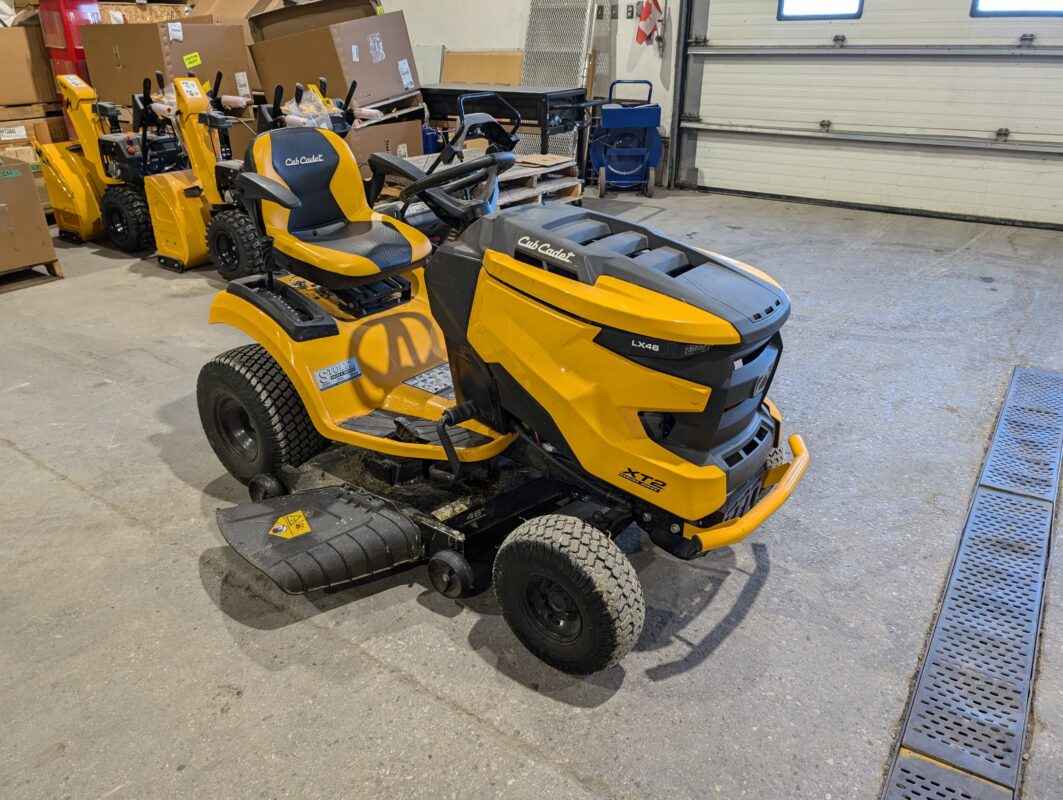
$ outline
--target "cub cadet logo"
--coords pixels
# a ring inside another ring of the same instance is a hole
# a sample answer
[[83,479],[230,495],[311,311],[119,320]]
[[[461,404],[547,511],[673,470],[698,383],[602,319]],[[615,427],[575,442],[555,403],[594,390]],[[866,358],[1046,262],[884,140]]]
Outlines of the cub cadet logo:
[[631,344],[632,348],[646,350],[657,353],[660,353],[660,344],[637,339],[632,339]]
[[655,493],[659,493],[666,488],[667,483],[641,472],[628,468],[619,474],[622,478],[636,484],[640,487]]
[[324,160],[324,154],[318,154],[311,156],[301,156],[298,158],[285,158],[285,166],[291,167],[322,163]]
[[571,251],[557,247],[548,242],[543,242],[528,236],[522,236],[518,242],[518,246],[544,256],[552,258],[567,264],[572,264],[575,254]]

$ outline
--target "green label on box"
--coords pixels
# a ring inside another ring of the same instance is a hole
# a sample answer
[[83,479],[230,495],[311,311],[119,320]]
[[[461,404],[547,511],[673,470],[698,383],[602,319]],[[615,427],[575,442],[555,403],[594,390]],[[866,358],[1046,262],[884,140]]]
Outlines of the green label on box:
[[183,63],[187,69],[192,69],[203,64],[203,59],[198,51],[187,54],[183,58]]
[[19,169],[11,168],[0,168],[0,179],[11,179],[20,177],[22,173]]

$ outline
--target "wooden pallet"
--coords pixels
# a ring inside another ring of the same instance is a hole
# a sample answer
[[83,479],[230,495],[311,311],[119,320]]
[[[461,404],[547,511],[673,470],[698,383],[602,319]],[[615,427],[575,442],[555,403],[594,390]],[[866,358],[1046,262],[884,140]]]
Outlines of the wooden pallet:
[[62,103],[44,103],[9,106],[0,106],[0,122],[27,119],[35,119],[62,114]]
[[[6,270],[0,274],[0,294],[6,293],[59,280],[65,277],[58,259],[38,265],[31,265],[20,269]],[[46,272],[41,272],[37,267],[43,267]]]
[[[576,161],[565,157],[549,155],[521,155],[517,164],[499,176],[500,190],[500,208],[521,205],[541,205],[548,202],[573,203],[583,199],[583,181],[579,176]],[[436,155],[415,156],[407,159],[422,169],[427,169],[435,159]],[[472,158],[478,154],[470,151],[467,157]],[[415,214],[418,206],[413,206]]]

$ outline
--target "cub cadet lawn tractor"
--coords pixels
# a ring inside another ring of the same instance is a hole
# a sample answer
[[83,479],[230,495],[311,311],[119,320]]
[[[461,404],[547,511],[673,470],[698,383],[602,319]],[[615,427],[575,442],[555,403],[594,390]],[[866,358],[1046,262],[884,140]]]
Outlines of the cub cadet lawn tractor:
[[[389,155],[372,156],[373,172],[405,175],[404,204],[420,199],[452,228],[453,236],[434,251],[422,232],[370,209],[355,160],[341,138],[326,130],[290,128],[259,135],[237,183],[260,232],[273,241],[269,273],[233,282],[213,303],[209,321],[236,327],[257,342],[222,354],[202,368],[196,392],[207,439],[231,475],[249,484],[253,502],[218,512],[220,532],[238,553],[290,594],[332,589],[425,562],[432,586],[449,598],[476,592],[491,578],[505,618],[519,639],[539,658],[568,673],[590,673],[616,662],[636,643],[644,621],[644,601],[637,574],[613,540],[634,522],[665,550],[685,560],[746,538],[790,496],[810,460],[800,436],[789,437],[793,459],[783,458],[782,417],[767,397],[782,350],[780,330],[790,314],[789,298],[771,278],[755,269],[602,213],[565,206],[520,207],[484,214],[501,172],[514,165],[514,136],[487,114],[461,115],[456,142],[473,133],[491,142],[486,155],[440,163],[428,175]],[[297,468],[331,442],[351,445],[355,481],[307,489]]]
[[78,141],[40,145],[36,148],[46,186],[61,236],[74,241],[96,240],[105,234],[113,245],[124,252],[133,253],[151,249],[154,241],[143,186],[147,176],[184,168],[184,156],[168,121],[159,115],[150,100],[145,104],[143,96],[133,98],[137,134],[122,132],[119,123],[119,107],[113,103],[100,102],[94,90],[77,75],[59,75],[56,80],[64,107],[74,127]]
[[[194,77],[177,78],[173,85],[173,123],[189,160],[189,169],[152,176],[145,181],[149,206],[156,233],[159,263],[179,272],[213,261],[220,275],[228,280],[262,272],[266,253],[265,244],[250,218],[240,204],[234,180],[244,163],[234,158],[229,137],[230,128],[243,122],[226,112],[245,109],[254,101],[250,98],[222,95],[221,88],[223,76],[219,71],[211,88],[202,84]],[[263,96],[255,105],[259,131],[287,125],[307,125],[315,123],[294,113],[280,113],[283,90],[278,86],[274,102],[275,115],[266,110]],[[323,98],[313,86],[320,105],[326,109],[325,124],[344,135],[349,128],[345,115],[346,104]],[[296,105],[300,102],[303,90],[298,87]]]

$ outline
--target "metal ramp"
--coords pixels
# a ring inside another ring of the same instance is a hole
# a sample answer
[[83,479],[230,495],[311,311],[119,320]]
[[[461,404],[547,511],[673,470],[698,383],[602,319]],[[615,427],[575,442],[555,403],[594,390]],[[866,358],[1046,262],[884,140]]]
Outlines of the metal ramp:
[[884,800],[1009,800],[1017,795],[1026,741],[1047,570],[1063,450],[1063,374],[1019,368],[1014,373],[975,493],[927,653],[910,702],[898,751],[885,788]]

